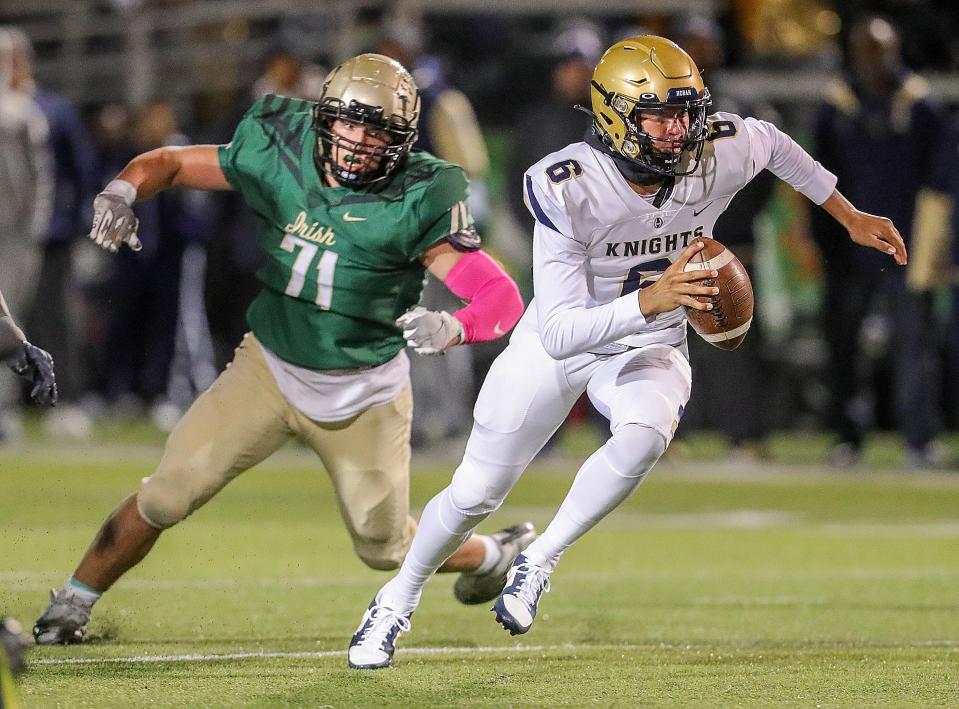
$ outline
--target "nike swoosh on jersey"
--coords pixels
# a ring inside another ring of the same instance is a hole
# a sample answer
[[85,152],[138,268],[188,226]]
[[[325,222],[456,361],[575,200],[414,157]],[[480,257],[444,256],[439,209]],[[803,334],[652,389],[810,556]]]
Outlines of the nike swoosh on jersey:
[[353,222],[364,221],[368,218],[351,216],[348,211],[343,214],[343,220],[349,222]]
[[694,209],[693,212],[693,216],[697,216],[710,207],[711,205],[715,200],[711,200],[710,202],[705,205],[702,209],[698,210],[698,211]]
[[493,329],[494,334],[500,336],[506,334],[506,331],[501,328],[501,321],[498,321],[495,325]]

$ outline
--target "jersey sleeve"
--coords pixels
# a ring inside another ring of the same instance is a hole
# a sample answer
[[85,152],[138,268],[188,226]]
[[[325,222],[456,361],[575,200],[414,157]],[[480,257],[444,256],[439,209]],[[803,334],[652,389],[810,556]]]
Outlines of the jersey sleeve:
[[255,102],[237,126],[231,141],[218,147],[218,155],[221,168],[229,183],[239,192],[254,211],[263,214],[271,213],[274,203],[274,189],[270,179],[275,172],[277,149],[270,133],[262,119],[271,110],[272,102],[278,97],[266,96]]
[[534,227],[534,252],[533,267],[535,303],[541,341],[548,354],[555,359],[561,359],[592,350],[638,332],[647,324],[639,305],[638,293],[634,292],[621,296],[609,303],[587,308],[587,246],[538,222]]
[[561,359],[592,350],[638,332],[647,322],[641,311],[637,293],[633,292],[602,305],[587,308],[588,294],[587,280],[588,244],[575,236],[566,210],[555,200],[563,196],[536,180],[535,171],[525,175],[525,198],[527,206],[535,219],[533,246],[534,299],[541,341],[546,351],[554,358]]
[[753,118],[745,118],[743,122],[750,142],[750,150],[756,175],[765,168],[818,205],[822,204],[833,192],[837,183],[837,177],[816,161],[800,146],[791,138],[771,123]]
[[481,246],[481,241],[468,207],[468,182],[462,168],[451,165],[438,171],[424,192],[418,207],[419,221],[424,226],[419,236],[411,246],[409,255],[411,259],[417,258],[438,242],[445,240],[459,251],[477,251]]
[[563,208],[557,201],[557,195],[553,191],[542,184],[543,174],[536,174],[535,167],[524,175],[523,195],[526,206],[538,224],[543,226],[570,239],[574,238],[571,222]]

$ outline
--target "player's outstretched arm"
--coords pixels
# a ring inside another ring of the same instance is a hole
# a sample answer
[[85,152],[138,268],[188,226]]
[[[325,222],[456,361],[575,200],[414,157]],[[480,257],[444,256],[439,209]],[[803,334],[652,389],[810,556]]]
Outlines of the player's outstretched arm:
[[18,327],[10,313],[2,294],[0,292],[0,359],[5,359],[14,354],[17,350],[22,342],[26,339],[22,330]]
[[418,307],[402,315],[397,322],[409,344],[419,354],[441,354],[452,346],[496,339],[507,333],[518,321],[523,311],[523,303],[516,284],[495,261],[482,251],[461,252],[446,242],[441,242],[424,253],[423,261],[432,274],[439,278],[457,296],[468,302],[467,306],[451,314],[444,311],[437,312]]
[[22,330],[16,325],[0,292],[0,361],[6,361],[14,373],[29,379],[32,384],[30,395],[34,402],[43,405],[55,405],[58,396],[52,357],[45,351],[28,342]]
[[850,237],[855,243],[881,251],[893,257],[899,266],[907,264],[906,247],[900,234],[891,219],[866,213],[857,209],[837,189],[820,205],[849,232]]
[[186,187],[208,190],[227,190],[232,188],[220,166],[217,145],[199,145],[195,146],[159,148],[137,156],[97,196],[94,202],[94,219],[89,237],[104,249],[114,252],[125,242],[135,251],[140,250],[141,245],[137,237],[138,223],[132,208],[135,201],[147,199],[164,190],[173,187]]

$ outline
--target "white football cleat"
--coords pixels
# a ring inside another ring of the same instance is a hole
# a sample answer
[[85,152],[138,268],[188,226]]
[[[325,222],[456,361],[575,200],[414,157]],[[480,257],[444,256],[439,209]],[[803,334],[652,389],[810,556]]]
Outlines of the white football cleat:
[[457,600],[468,605],[488,602],[497,597],[506,584],[508,570],[520,553],[538,537],[532,522],[524,522],[501,530],[489,536],[500,546],[501,558],[494,568],[485,573],[465,572],[459,575],[454,585],[453,593]]
[[358,629],[352,637],[348,653],[348,664],[351,669],[378,669],[390,667],[398,638],[400,634],[411,630],[410,618],[412,613],[401,614],[386,606],[379,604],[379,594],[373,600],[366,611]]
[[47,608],[36,622],[33,628],[33,634],[37,644],[42,645],[67,644],[79,643],[83,641],[91,613],[91,608],[72,595],[51,590],[50,595],[50,602]]
[[550,572],[529,562],[524,555],[519,555],[509,571],[506,586],[490,610],[496,613],[496,620],[513,635],[523,634],[529,631],[536,615],[538,603],[542,594],[550,591]]

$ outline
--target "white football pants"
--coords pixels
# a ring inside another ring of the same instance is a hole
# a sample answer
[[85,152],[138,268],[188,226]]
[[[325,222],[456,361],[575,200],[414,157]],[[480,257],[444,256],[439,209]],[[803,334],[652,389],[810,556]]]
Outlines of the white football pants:
[[553,569],[563,551],[631,494],[668,445],[691,391],[691,370],[683,346],[653,345],[610,356],[586,354],[555,361],[545,352],[535,331],[516,331],[507,348],[494,362],[479,394],[474,411],[474,425],[462,461],[448,487],[436,495],[425,507],[415,538],[398,575],[384,587],[383,595],[396,610],[414,610],[426,581],[469,536],[474,528],[499,506],[538,451],[563,422],[571,408],[585,389],[596,408],[610,420],[611,438],[583,464],[555,518],[526,554],[534,563]]

